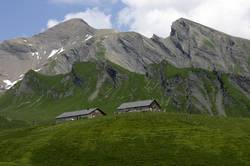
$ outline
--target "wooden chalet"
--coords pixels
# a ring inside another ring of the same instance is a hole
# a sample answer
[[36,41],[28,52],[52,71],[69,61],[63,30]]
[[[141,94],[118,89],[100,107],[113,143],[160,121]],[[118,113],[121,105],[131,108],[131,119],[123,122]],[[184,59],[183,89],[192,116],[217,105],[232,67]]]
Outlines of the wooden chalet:
[[84,110],[72,112],[66,112],[56,117],[56,122],[58,123],[66,121],[71,121],[83,119],[88,118],[93,118],[106,115],[101,109],[97,108],[93,108]]
[[155,100],[142,100],[144,101],[139,101],[124,103],[120,105],[117,109],[118,114],[119,113],[134,112],[157,112],[161,111],[161,107],[157,101]]

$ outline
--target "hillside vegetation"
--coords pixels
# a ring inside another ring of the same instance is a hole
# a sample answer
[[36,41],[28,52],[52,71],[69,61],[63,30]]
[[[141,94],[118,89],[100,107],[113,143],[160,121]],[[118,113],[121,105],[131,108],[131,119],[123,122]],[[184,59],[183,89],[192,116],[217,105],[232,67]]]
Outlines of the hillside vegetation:
[[27,127],[29,124],[23,121],[18,120],[14,120],[8,119],[4,117],[1,117],[0,115],[0,130],[13,129],[18,128]]
[[130,113],[130,114],[115,116],[109,116],[97,119],[76,121],[57,125],[51,125],[34,127],[5,131],[0,132],[0,164],[5,165],[45,166],[53,166],[57,165],[64,166],[95,165],[146,165],[150,166],[155,165],[250,165],[250,154],[249,150],[250,142],[250,120],[239,118],[214,118],[206,116],[168,113]]
[[0,99],[0,114],[11,119],[16,119],[35,122],[48,121],[53,120],[56,116],[63,112],[79,110],[84,108],[99,107],[111,116],[122,102],[147,99],[156,99],[161,104],[163,111],[174,112],[183,112],[199,114],[208,114],[212,116],[249,116],[250,104],[250,100],[247,95],[241,91],[241,87],[232,81],[233,76],[228,75],[215,72],[211,72],[199,69],[187,68],[181,69],[174,67],[166,62],[148,67],[147,72],[145,75],[130,72],[105,60],[104,62],[90,62],[78,63],[74,65],[73,69],[69,74],[53,76],[47,76],[31,71],[26,74],[25,78],[12,89],[6,92]]

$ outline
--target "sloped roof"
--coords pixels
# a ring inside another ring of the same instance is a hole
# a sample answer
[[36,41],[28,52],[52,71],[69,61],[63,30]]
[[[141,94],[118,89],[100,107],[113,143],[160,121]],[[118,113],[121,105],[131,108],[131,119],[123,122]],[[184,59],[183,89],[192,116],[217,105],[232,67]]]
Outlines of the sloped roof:
[[119,110],[124,109],[132,108],[143,107],[149,106],[156,100],[145,100],[141,101],[129,102],[121,104],[117,109]]
[[92,109],[80,110],[82,111],[67,112],[63,113],[60,115],[55,118],[57,119],[64,118],[78,116],[83,115],[87,115],[91,113],[96,110],[101,110],[98,108],[90,108]]

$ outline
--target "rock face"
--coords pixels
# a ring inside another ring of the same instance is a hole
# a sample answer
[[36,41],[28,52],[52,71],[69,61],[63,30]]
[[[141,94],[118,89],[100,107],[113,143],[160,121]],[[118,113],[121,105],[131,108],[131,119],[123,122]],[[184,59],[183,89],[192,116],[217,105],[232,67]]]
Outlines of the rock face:
[[[15,83],[17,80],[22,79],[24,74],[29,70],[32,69],[36,71],[41,71],[46,68],[47,64],[54,63],[53,61],[57,59],[57,56],[72,48],[80,40],[84,40],[89,37],[93,35],[96,31],[94,28],[90,27],[87,23],[82,20],[78,19],[74,19],[61,24],[60,24],[50,29],[43,33],[34,36],[30,38],[19,38],[7,41],[0,43],[0,89],[2,90],[11,88],[11,84]],[[68,69],[61,69],[58,73],[63,72]],[[9,84],[5,83],[9,81]],[[45,74],[50,74],[49,72]],[[55,72],[51,74],[56,74]]]
[[250,77],[250,41],[243,39],[230,36],[199,24],[185,19],[179,19],[173,24],[171,34],[167,41],[165,42],[169,44],[169,47],[172,53],[179,57],[183,57],[183,62],[178,67],[189,66],[211,70],[221,71],[227,73],[232,73],[246,76]]
[[91,27],[85,22],[79,19],[73,19],[60,24],[42,33],[29,38],[20,38],[7,41],[0,43],[0,92],[10,88],[13,84],[22,79],[24,74],[31,69],[47,75],[64,74],[70,72],[73,64],[80,61],[85,61],[100,60],[98,61],[108,60],[130,71],[138,73],[145,74],[148,65],[166,60],[170,63],[180,68],[187,67],[191,67],[200,68],[212,71],[219,71],[227,73],[232,73],[242,76],[250,77],[250,41],[230,36],[199,24],[185,19],[180,19],[173,23],[171,34],[169,38],[162,38],[155,35],[151,38],[147,38],[135,32],[120,32],[110,29],[95,29]]

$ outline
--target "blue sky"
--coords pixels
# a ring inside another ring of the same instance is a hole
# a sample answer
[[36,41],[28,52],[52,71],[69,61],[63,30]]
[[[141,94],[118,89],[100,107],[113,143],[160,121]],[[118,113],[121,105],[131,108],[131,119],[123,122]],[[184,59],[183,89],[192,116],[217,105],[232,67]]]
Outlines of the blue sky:
[[164,37],[168,36],[170,32],[172,22],[181,17],[184,17],[219,30],[232,35],[250,39],[250,0],[2,0],[0,7],[0,17],[1,21],[0,28],[0,41],[12,38],[26,36],[31,36],[63,21],[73,18],[81,18],[88,22],[91,25],[97,28],[114,28],[123,31],[136,31],[150,38],[154,34]]
[[[47,28],[47,24],[48,20],[53,19],[63,20],[64,16],[69,13],[75,13],[87,10],[88,8],[92,8],[97,7],[105,13],[112,13],[112,15],[116,15],[117,12],[123,7],[122,3],[118,3],[114,4],[110,7],[102,4],[78,3],[57,3],[50,0],[2,0],[0,7],[0,18],[1,22],[0,27],[0,40],[4,40],[17,37],[25,36],[29,36],[33,35],[42,31],[42,29]],[[115,17],[110,17],[112,18],[112,23]]]

